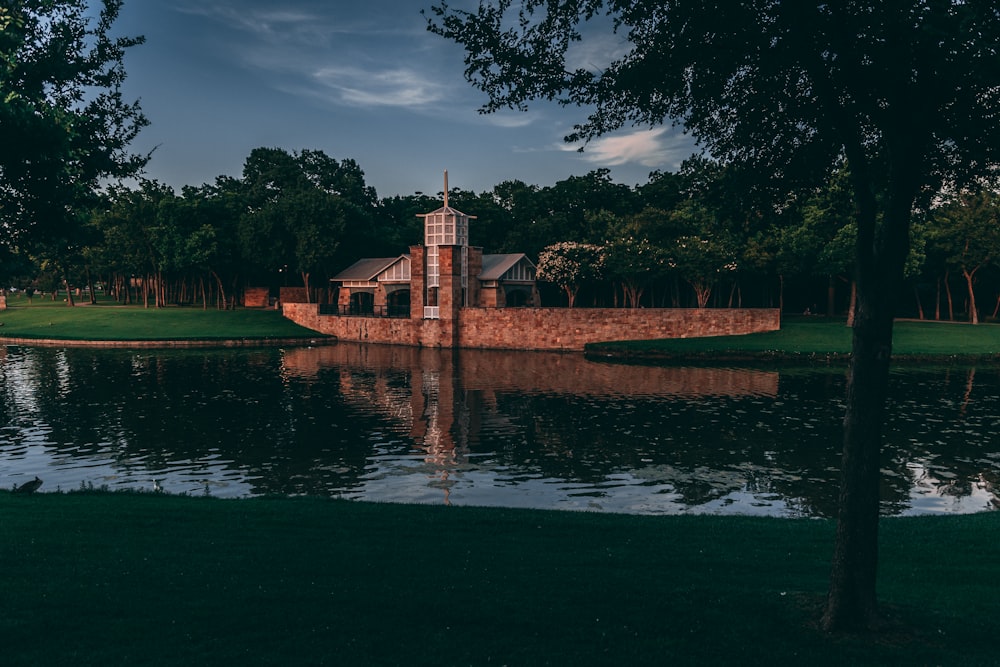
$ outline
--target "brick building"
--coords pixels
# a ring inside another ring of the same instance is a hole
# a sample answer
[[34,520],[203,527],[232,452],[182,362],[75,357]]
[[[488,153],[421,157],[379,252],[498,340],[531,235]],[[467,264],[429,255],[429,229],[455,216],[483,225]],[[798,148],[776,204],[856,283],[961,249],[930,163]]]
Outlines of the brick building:
[[332,278],[331,286],[337,288],[337,314],[412,318],[417,319],[457,319],[458,309],[466,307],[494,308],[540,306],[536,283],[536,266],[522,253],[484,255],[482,248],[469,246],[469,220],[476,218],[449,207],[446,176],[444,206],[423,216],[425,229],[424,245],[410,246],[410,252],[397,257],[361,259]]

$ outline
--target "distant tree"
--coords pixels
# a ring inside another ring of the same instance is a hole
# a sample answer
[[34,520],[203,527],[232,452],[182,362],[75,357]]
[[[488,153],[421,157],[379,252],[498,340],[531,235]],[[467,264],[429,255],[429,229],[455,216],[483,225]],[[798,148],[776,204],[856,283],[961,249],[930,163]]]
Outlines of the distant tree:
[[346,240],[356,247],[364,245],[361,241],[373,221],[377,200],[374,190],[365,186],[363,173],[353,160],[339,162],[318,151],[289,152],[274,148],[256,148],[248,157],[244,165],[243,184],[248,206],[241,219],[239,235],[244,256],[264,275],[272,277],[288,271],[298,272],[307,291],[307,299],[312,297],[313,276],[318,272],[326,279],[345,258],[340,252]]
[[979,275],[982,270],[1000,261],[1000,202],[995,194],[984,190],[974,192],[962,193],[946,204],[935,209],[932,213],[933,224],[929,232],[931,242],[944,257],[946,266],[959,272],[964,279],[967,292],[969,321],[974,325],[980,322],[975,287]]
[[[997,44],[1000,40],[1000,10],[992,0],[910,0],[888,3],[847,0],[835,3],[752,0],[738,2],[679,0],[484,0],[471,12],[435,5],[428,29],[465,46],[466,79],[490,95],[483,111],[525,107],[529,100],[543,99],[587,107],[592,113],[567,139],[583,141],[634,123],[653,125],[679,120],[718,159],[757,174],[774,195],[820,184],[839,166],[847,163],[856,213],[857,306],[844,424],[843,474],[829,594],[822,625],[829,630],[869,629],[879,624],[876,590],[881,446],[892,343],[892,324],[908,251],[911,216],[916,204],[950,182],[962,184],[977,176],[990,176],[1000,160],[1000,69],[997,65]],[[603,61],[579,58],[581,42],[590,42],[604,25],[613,28],[625,46]]]
[[624,235],[609,240],[604,246],[604,272],[606,277],[618,283],[622,290],[624,307],[638,308],[644,292],[647,287],[663,278],[666,270],[667,262],[664,250],[646,238]]
[[695,292],[697,308],[706,308],[715,287],[722,278],[735,272],[738,267],[733,249],[723,239],[694,236],[687,236],[677,239],[670,251],[670,265],[681,277],[689,283]]
[[537,279],[544,281],[551,282],[562,288],[568,298],[568,307],[573,308],[580,288],[584,283],[596,280],[601,277],[605,258],[604,250],[601,246],[576,242],[561,242],[546,247],[539,255],[537,266]]
[[125,77],[123,60],[126,49],[142,43],[143,38],[111,37],[112,28],[122,5],[122,0],[102,0],[100,13],[94,20],[88,0],[20,0],[0,6],[0,173],[0,243],[36,250],[61,269],[68,289],[68,266],[79,240],[75,238],[85,224],[103,181],[137,175],[149,157],[130,153],[128,146],[147,121],[137,103],[126,103],[120,90]]

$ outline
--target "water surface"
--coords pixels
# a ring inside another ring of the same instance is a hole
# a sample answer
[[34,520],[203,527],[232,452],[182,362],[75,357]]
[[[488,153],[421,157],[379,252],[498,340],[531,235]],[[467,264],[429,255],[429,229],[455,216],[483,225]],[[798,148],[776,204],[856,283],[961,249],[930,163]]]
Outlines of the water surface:
[[[587,361],[577,354],[434,350],[343,343],[319,348],[142,351],[0,347],[0,486],[7,488],[39,475],[46,491],[102,486],[233,497],[303,494],[383,501],[589,510],[652,514],[705,513],[832,517],[836,503],[845,377],[843,367],[719,368],[627,366]],[[898,368],[893,374],[891,409],[883,460],[883,514],[983,512],[997,507],[1000,481],[1000,375],[993,367]]]

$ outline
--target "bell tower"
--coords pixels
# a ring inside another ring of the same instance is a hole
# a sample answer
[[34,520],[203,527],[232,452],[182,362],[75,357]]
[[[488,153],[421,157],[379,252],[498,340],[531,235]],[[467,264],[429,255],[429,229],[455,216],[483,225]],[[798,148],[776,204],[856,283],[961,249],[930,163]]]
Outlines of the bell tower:
[[[422,289],[423,312],[419,316],[425,319],[457,319],[459,308],[469,305],[469,220],[476,218],[449,207],[448,171],[444,171],[444,184],[443,206],[433,212],[419,215],[425,222],[423,254],[424,279]],[[411,256],[415,257],[411,248]]]

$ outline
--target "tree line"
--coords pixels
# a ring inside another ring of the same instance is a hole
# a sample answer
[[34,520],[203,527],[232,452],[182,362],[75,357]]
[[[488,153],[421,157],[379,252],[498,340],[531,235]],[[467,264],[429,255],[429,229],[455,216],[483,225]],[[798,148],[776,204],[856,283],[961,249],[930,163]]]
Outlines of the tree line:
[[[846,183],[849,175],[843,167],[827,183],[777,206],[755,192],[751,181],[734,168],[694,155],[675,172],[654,171],[646,183],[632,187],[613,182],[609,170],[599,169],[543,187],[512,179],[481,193],[451,188],[449,202],[477,218],[469,235],[488,252],[524,252],[537,263],[547,304],[632,307],[778,307],[788,311],[832,315],[850,314],[853,305],[854,207]],[[314,300],[330,300],[329,278],[359,258],[398,255],[422,239],[422,214],[440,207],[441,193],[378,198],[357,161],[333,159],[321,150],[290,151],[260,147],[249,153],[240,177],[220,176],[212,183],[175,189],[152,180],[107,188],[56,253],[38,246],[3,264],[10,286],[52,292],[67,282],[94,295],[98,283],[121,302],[158,306],[184,304],[226,309],[238,303],[245,286],[304,286]],[[899,295],[902,314],[922,318],[979,321],[1000,316],[1000,231],[997,193],[986,189],[939,194],[915,215],[905,293]]]

